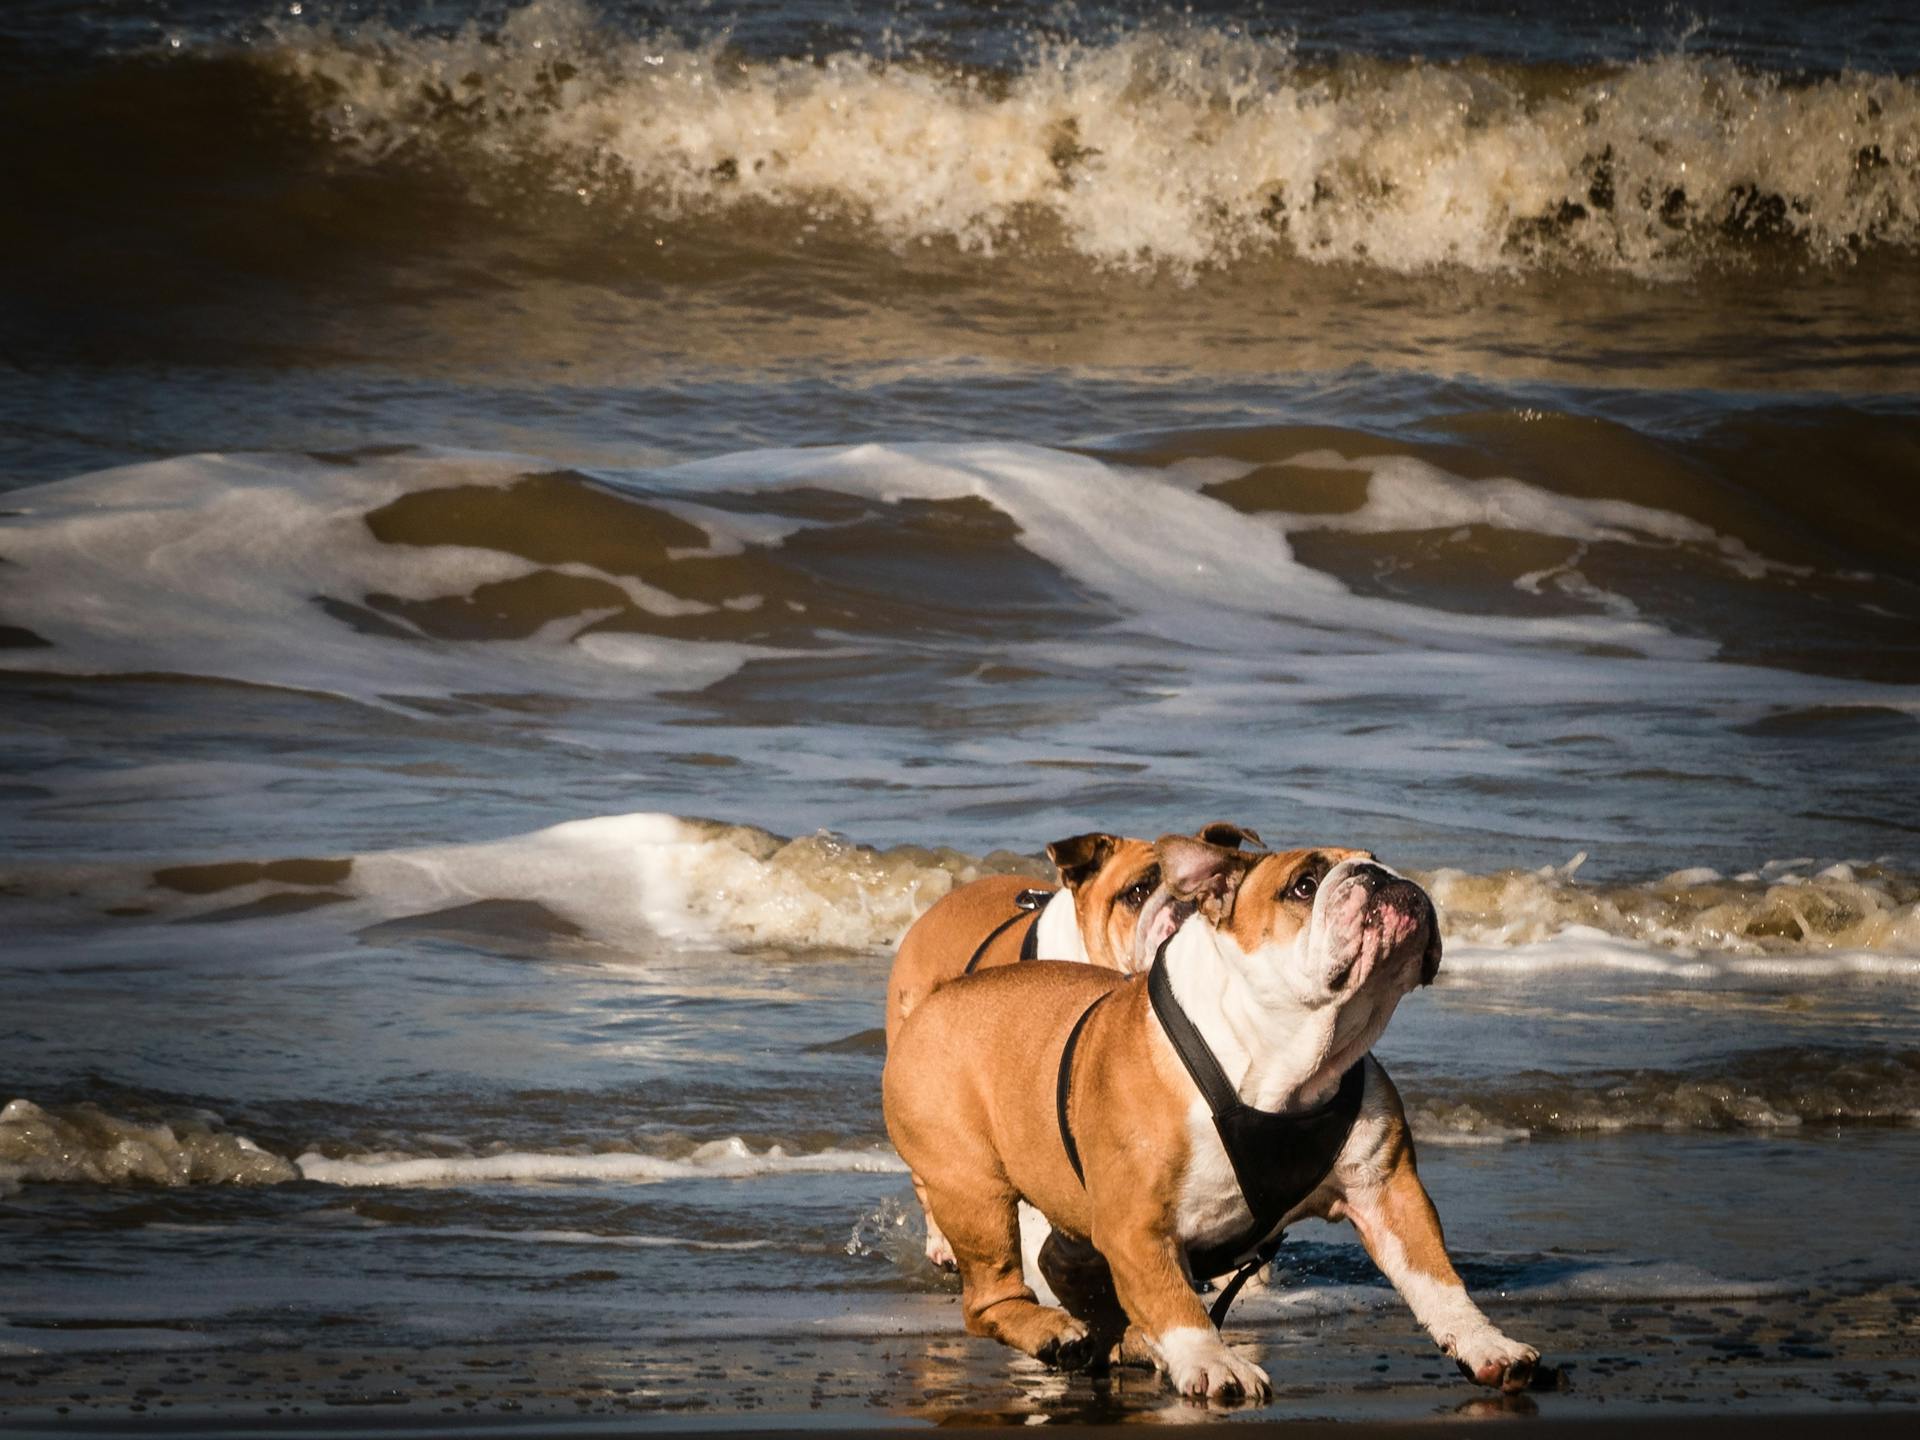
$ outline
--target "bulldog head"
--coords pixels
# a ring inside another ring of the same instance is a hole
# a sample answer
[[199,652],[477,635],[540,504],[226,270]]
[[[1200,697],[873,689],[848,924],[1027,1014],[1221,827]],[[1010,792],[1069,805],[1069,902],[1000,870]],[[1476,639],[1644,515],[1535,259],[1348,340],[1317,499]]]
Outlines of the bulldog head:
[[[1192,902],[1177,898],[1163,882],[1163,866],[1154,846],[1143,840],[1094,831],[1055,842],[1046,848],[1064,886],[1072,892],[1079,929],[1092,962],[1130,974],[1145,968],[1161,944],[1193,910]],[[1203,826],[1194,839],[1224,853],[1237,853],[1244,843],[1260,844],[1258,833],[1230,822],[1219,821]]]
[[1360,849],[1314,848],[1267,854],[1250,853],[1183,836],[1166,836],[1155,845],[1168,891],[1193,905],[1197,919],[1214,931],[1216,950],[1263,1008],[1284,1013],[1332,1012],[1329,1057],[1348,1063],[1372,1043],[1402,995],[1435,979],[1442,949],[1436,912],[1425,890]]

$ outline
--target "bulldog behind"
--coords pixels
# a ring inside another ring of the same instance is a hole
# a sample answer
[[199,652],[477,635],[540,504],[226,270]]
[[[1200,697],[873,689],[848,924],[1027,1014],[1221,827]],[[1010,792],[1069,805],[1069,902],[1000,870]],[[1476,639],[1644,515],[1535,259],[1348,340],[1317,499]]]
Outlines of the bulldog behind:
[[[989,876],[955,889],[918,918],[902,938],[889,978],[885,1028],[889,1045],[906,1015],[937,987],[959,976],[1019,961],[1025,941],[1031,958],[1086,963],[1129,974],[1143,968],[1183,914],[1162,882],[1161,863],[1153,845],[1144,840],[1096,831],[1055,842],[1046,849],[1062,884],[1039,907],[1030,943],[1019,900],[1035,890],[1018,876]],[[1255,832],[1229,822],[1212,822],[1197,832],[1198,837],[1229,850],[1260,839]]]
[[[1113,1352],[1148,1355],[1183,1394],[1268,1396],[1266,1373],[1224,1344],[1192,1288],[1191,1257],[1255,1253],[1266,1238],[1305,1216],[1351,1220],[1369,1252],[1442,1348],[1480,1383],[1516,1390],[1529,1380],[1537,1352],[1504,1336],[1471,1301],[1447,1255],[1437,1216],[1419,1179],[1401,1102],[1388,1076],[1368,1053],[1404,993],[1432,979],[1441,955],[1437,924],[1425,892],[1357,850],[1305,850],[1255,856],[1179,836],[1155,845],[1170,892],[1199,906],[1162,950],[1163,996],[1189,1020],[1243,1105],[1268,1114],[1307,1113],[1353,1092],[1358,1113],[1331,1152],[1327,1173],[1280,1217],[1255,1220],[1220,1125],[1173,1041],[1146,974],[1129,978],[1090,966],[1020,965],[950,983],[928,998],[894,1037],[883,1082],[888,1129],[952,1245],[962,1277],[965,1326],[1065,1369],[1104,1363]],[[1046,1275],[1067,1309],[1039,1305],[1022,1277],[1016,1211],[1022,1198],[1037,1207],[1064,1238]]]
[[[903,937],[889,976],[885,1024],[889,1049],[905,1017],[937,987],[963,975],[1015,963],[1023,958],[1078,962],[1128,974],[1143,968],[1186,912],[1165,887],[1157,849],[1145,840],[1096,832],[1069,837],[1046,846],[1062,886],[1045,898],[1018,876],[988,876],[952,891],[918,918]],[[1229,850],[1260,841],[1256,832],[1222,820],[1203,826],[1197,836]],[[929,1210],[925,1254],[937,1268],[955,1265],[951,1249]],[[1022,908],[1038,901],[1037,911]]]

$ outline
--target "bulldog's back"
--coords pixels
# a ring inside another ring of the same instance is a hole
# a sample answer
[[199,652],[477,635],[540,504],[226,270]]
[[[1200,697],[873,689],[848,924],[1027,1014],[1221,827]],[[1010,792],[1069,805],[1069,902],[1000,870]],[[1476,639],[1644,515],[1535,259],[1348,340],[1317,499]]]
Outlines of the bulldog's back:
[[[935,1190],[950,1163],[972,1170],[983,1162],[1004,1172],[1025,1197],[1057,1220],[1083,1202],[1083,1191],[1066,1158],[1058,1129],[1056,1090],[1060,1058],[1070,1031],[1090,1005],[1128,979],[1105,968],[1065,962],[1036,961],[969,976],[940,987],[908,1016],[891,1043],[883,1079],[883,1100],[889,1132],[903,1160]],[[985,1145],[992,1155],[961,1153]]]
[[[1031,878],[1015,875],[993,875],[976,880],[951,891],[916,920],[901,941],[889,976],[885,1026],[890,1050],[902,1022],[935,988],[960,976],[980,944],[1011,917],[1022,915],[1015,898],[1036,885]],[[982,970],[1011,963],[1019,958],[1021,929],[1013,925],[992,940],[976,968]]]

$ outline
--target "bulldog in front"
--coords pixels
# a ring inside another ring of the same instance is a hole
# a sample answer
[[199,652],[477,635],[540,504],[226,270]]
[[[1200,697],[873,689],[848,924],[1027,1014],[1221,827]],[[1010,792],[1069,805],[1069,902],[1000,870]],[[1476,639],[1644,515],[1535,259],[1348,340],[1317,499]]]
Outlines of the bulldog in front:
[[[1345,1219],[1436,1341],[1476,1382],[1512,1391],[1529,1383],[1538,1352],[1503,1335],[1470,1299],[1446,1252],[1439,1221],[1419,1178],[1400,1096],[1370,1050],[1406,992],[1435,978],[1442,946],[1426,892],[1364,852],[1326,848],[1260,855],[1171,835],[1155,843],[1166,886],[1196,907],[1140,976],[1041,961],[968,977],[938,989],[901,1026],[882,1081],[888,1129],[952,1246],[962,1277],[965,1326],[1064,1369],[1104,1365],[1114,1358],[1151,1360],[1186,1396],[1268,1398],[1270,1380],[1253,1361],[1225,1345],[1192,1280],[1264,1261],[1287,1226],[1303,1218]],[[1065,1308],[1039,1305],[1022,1277],[1016,1206],[1022,1198],[1040,1210],[1056,1230],[1040,1266]]]

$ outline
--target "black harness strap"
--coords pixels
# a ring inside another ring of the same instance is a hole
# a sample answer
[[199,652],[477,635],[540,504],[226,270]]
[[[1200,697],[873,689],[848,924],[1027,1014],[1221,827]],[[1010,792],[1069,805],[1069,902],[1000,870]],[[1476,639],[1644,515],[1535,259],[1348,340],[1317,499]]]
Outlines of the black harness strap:
[[1272,1261],[1284,1242],[1285,1234],[1283,1230],[1263,1242],[1253,1255],[1239,1268],[1222,1288],[1209,1310],[1209,1321],[1217,1330],[1222,1327],[1233,1302],[1249,1279]]
[[1245,1260],[1214,1306],[1216,1326],[1251,1273],[1271,1261],[1285,1235],[1274,1233],[1287,1214],[1318,1187],[1330,1172],[1359,1114],[1365,1088],[1364,1056],[1344,1073],[1333,1098],[1306,1112],[1268,1112],[1245,1104],[1173,992],[1162,945],[1146,981],[1150,1003],[1181,1061],[1209,1106],[1218,1134],[1251,1215],[1250,1225],[1241,1234],[1188,1254],[1190,1267],[1197,1276],[1215,1275]]
[[[1209,1320],[1218,1329],[1247,1280],[1275,1257],[1285,1237],[1278,1227],[1287,1214],[1317,1188],[1331,1171],[1359,1114],[1365,1091],[1365,1056],[1344,1072],[1334,1097],[1310,1111],[1295,1113],[1264,1112],[1242,1102],[1201,1033],[1178,1003],[1165,967],[1165,942],[1148,973],[1147,990],[1154,1013],[1206,1102],[1252,1218],[1246,1231],[1223,1242],[1187,1251],[1188,1266],[1196,1277],[1207,1278],[1238,1266],[1210,1308]],[[1121,987],[1097,997],[1078,1017],[1063,1048],[1056,1079],[1056,1118],[1065,1154],[1084,1187],[1085,1174],[1068,1115],[1074,1057],[1081,1034],[1093,1011]]]
[[989,948],[1000,935],[1023,919],[1028,919],[1028,929],[1023,937],[1019,957],[1022,962],[1037,959],[1039,913],[1056,892],[1037,889],[1025,889],[1014,897],[1015,913],[997,926],[980,942],[961,973],[965,975],[973,973]]
[[1083,1028],[1093,1012],[1114,991],[1108,990],[1089,1004],[1076,1021],[1069,1034],[1061,1055],[1056,1081],[1056,1113],[1058,1126],[1065,1152],[1077,1178],[1085,1186],[1085,1176],[1077,1145],[1071,1129],[1068,1111],[1071,1088],[1072,1063]]

